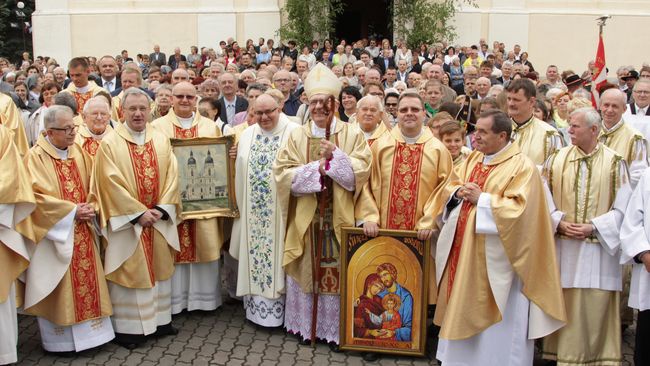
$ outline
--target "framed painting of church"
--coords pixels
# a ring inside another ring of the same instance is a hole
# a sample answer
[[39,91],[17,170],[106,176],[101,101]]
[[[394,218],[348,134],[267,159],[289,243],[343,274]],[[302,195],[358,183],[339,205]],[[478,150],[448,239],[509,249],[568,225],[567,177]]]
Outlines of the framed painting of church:
[[191,219],[213,217],[238,217],[239,215],[235,198],[234,175],[234,160],[229,158],[228,151],[234,143],[234,135],[214,138],[170,139],[178,165],[179,189],[182,207],[182,219]]
[[360,228],[343,228],[341,251],[341,311],[340,346],[342,350],[385,353],[400,355],[425,356],[426,341],[428,290],[429,267],[432,258],[429,254],[431,241],[418,240],[416,231],[381,230],[376,238],[367,237]]

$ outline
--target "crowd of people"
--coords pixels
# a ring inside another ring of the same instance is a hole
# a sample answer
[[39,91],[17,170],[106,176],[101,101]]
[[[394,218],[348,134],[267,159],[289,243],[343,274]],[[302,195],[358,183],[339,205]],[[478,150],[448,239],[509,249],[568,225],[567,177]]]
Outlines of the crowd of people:
[[[75,57],[65,66],[50,58],[25,55],[18,65],[0,57],[0,265],[0,364],[17,362],[17,312],[37,317],[44,350],[72,354],[113,341],[127,348],[137,348],[150,337],[175,335],[171,317],[184,311],[215,311],[224,301],[241,301],[248,320],[262,327],[283,327],[305,344],[319,339],[337,351],[340,343],[340,282],[324,278],[340,272],[341,228],[358,226],[371,238],[384,229],[416,231],[419,240],[433,240],[427,304],[434,324],[428,330],[438,338],[437,358],[445,365],[532,365],[535,339],[551,365],[621,365],[621,331],[636,319],[635,363],[650,365],[650,217],[650,176],[647,140],[650,136],[650,65],[619,67],[614,82],[595,87],[591,77],[599,72],[591,60],[583,72],[533,64],[520,46],[484,41],[468,47],[437,43],[410,49],[405,41],[365,39],[354,42],[315,41],[300,48],[293,40],[276,47],[272,39],[248,40],[242,48],[231,37],[214,49],[193,47],[185,56],[177,46],[169,57],[155,44],[151,53]],[[386,262],[368,276],[354,313],[354,337],[411,343],[414,323],[412,295],[399,285],[396,266]],[[222,160],[234,160],[233,182],[239,217],[232,219],[211,211],[188,216],[182,204],[200,188],[202,199],[224,193],[211,180],[216,174],[229,175]],[[228,157],[191,153],[185,162],[176,159],[170,140],[229,136]],[[376,360],[378,354],[366,351],[365,360]]]

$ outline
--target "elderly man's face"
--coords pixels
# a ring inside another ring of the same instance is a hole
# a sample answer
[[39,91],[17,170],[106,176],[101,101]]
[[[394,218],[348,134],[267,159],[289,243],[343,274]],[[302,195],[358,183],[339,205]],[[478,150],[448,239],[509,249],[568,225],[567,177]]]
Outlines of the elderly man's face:
[[414,88],[420,87],[419,86],[421,82],[422,78],[422,77],[420,74],[416,73],[410,73],[407,81],[409,85],[409,87]]
[[172,85],[175,85],[181,82],[185,81],[189,81],[189,73],[186,71],[182,69],[177,69],[172,73],[171,82],[172,80]]
[[231,96],[235,94],[237,90],[237,82],[234,76],[234,75],[228,73],[223,75],[222,75],[219,82],[221,92],[225,95],[227,96]]
[[123,109],[126,124],[134,131],[139,132],[145,130],[150,111],[149,99],[144,95],[138,94],[136,95],[132,95],[124,100]]
[[156,103],[159,107],[168,108],[171,106],[172,96],[172,91],[171,91],[167,89],[160,89],[156,95]]
[[100,135],[104,133],[108,124],[110,120],[110,111],[107,103],[103,103],[98,101],[93,101],[88,105],[87,110],[83,112],[83,119],[89,129],[93,134]]
[[380,83],[381,79],[379,72],[373,69],[368,71],[367,71],[365,75],[365,82],[368,83]]
[[428,71],[427,74],[429,80],[433,80],[433,79],[441,81],[442,77],[442,68],[438,65],[433,65],[431,66],[430,66]]
[[357,122],[360,128],[365,132],[371,132],[375,130],[382,119],[382,112],[379,105],[380,101],[378,98],[376,101],[368,100],[361,101],[361,105],[357,109]]
[[385,77],[387,82],[391,83],[395,81],[397,77],[396,70],[392,69],[388,69],[387,71],[386,69]]
[[331,96],[326,94],[317,94],[311,96],[308,101],[309,110],[313,120],[317,126],[324,129],[329,122],[330,124],[329,115],[330,112],[334,113],[337,107],[337,103],[334,102],[333,110],[331,110],[330,100]]
[[482,97],[486,96],[491,86],[491,81],[485,78],[479,78],[476,83],[476,89],[479,95],[483,96]]
[[66,75],[65,71],[61,68],[55,68],[53,72],[55,81],[60,84],[64,83],[65,79],[66,79]]
[[74,144],[77,128],[73,121],[73,116],[72,112],[69,113],[59,112],[56,117],[55,126],[49,128],[46,132],[50,142],[59,149],[65,149]]
[[210,77],[213,79],[218,79],[221,73],[221,69],[218,67],[211,67],[210,70]]
[[282,92],[286,95],[290,92],[292,84],[291,75],[287,72],[282,70],[273,75],[273,82],[276,88]]
[[139,84],[137,76],[135,73],[123,73],[121,77],[121,82],[122,90],[126,90],[132,87],[139,87]]
[[602,117],[604,123],[610,127],[617,123],[621,120],[622,116],[626,109],[626,101],[624,97],[622,92],[611,92],[605,91],[601,96],[600,100],[601,104],[600,108]]
[[175,86],[172,91],[172,101],[174,113],[178,116],[183,118],[187,118],[191,116],[194,110],[196,98],[196,91],[195,87],[191,84],[187,82],[182,82]]
[[248,84],[250,84],[254,82],[255,80],[255,78],[252,72],[245,72],[241,74],[241,79]]
[[279,120],[280,109],[278,103],[273,98],[268,95],[264,95],[259,98],[255,101],[255,113],[257,122],[261,129],[266,131],[270,131],[274,129],[277,125]]
[[635,103],[640,107],[644,108],[650,105],[650,83],[646,82],[642,82],[635,84],[633,91],[633,95]]

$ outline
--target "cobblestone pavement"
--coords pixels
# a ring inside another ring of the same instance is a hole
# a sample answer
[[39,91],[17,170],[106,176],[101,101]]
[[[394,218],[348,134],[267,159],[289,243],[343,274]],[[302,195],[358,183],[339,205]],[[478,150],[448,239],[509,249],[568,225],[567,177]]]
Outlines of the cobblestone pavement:
[[[428,342],[427,358],[396,357],[382,356],[378,361],[371,363],[364,362],[358,353],[334,353],[325,344],[318,344],[315,349],[298,344],[296,337],[287,334],[281,329],[265,329],[259,328],[246,321],[241,304],[225,305],[213,312],[200,312],[184,313],[174,317],[173,323],[179,330],[178,335],[149,340],[146,344],[136,350],[128,350],[112,343],[107,344],[95,349],[84,351],[74,357],[64,358],[45,354],[41,347],[37,323],[33,317],[19,316],[19,365],[134,365],[148,366],[153,365],[288,365],[292,366],[313,365],[436,365],[433,342]],[[632,366],[633,329],[627,329],[624,334],[623,348],[625,359],[624,366]],[[544,365],[538,359],[534,365]]]

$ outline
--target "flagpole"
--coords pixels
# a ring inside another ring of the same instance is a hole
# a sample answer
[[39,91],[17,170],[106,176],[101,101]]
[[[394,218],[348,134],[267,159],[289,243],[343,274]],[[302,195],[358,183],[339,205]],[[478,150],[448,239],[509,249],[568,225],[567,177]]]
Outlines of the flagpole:
[[599,108],[599,88],[607,82],[607,72],[605,60],[605,53],[603,39],[603,31],[607,20],[612,17],[608,15],[605,15],[597,18],[597,23],[599,28],[598,45],[596,54],[595,65],[597,72],[592,75],[591,90],[593,107],[597,109]]

